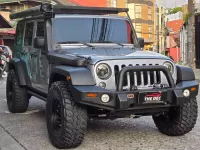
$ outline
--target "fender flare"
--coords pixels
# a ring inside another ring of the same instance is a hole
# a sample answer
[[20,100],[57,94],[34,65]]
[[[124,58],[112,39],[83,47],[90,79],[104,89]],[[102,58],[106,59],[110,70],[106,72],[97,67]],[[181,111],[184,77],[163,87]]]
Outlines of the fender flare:
[[177,80],[180,81],[188,81],[195,80],[195,75],[192,69],[191,68],[182,66],[176,65],[177,73]]
[[51,71],[49,85],[51,85],[54,80],[54,79],[57,74],[60,75],[64,76],[67,81],[66,76],[70,76],[70,81],[68,81],[70,85],[78,86],[79,84],[79,86],[88,85],[94,85],[96,84],[94,80],[94,78],[91,73],[87,68],[83,67],[75,67],[67,66],[59,65],[61,66],[57,66],[51,69]]
[[15,58],[11,59],[8,65],[9,70],[12,70],[12,68],[15,72],[18,79],[20,85],[22,86],[26,86],[31,84],[30,79],[28,75],[27,69],[26,65],[24,61],[18,58]]

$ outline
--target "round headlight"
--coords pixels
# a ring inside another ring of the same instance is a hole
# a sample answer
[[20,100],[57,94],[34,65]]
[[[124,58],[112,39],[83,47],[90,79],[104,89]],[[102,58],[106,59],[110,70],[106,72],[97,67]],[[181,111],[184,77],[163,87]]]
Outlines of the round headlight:
[[112,74],[111,69],[107,64],[99,64],[96,69],[97,75],[100,79],[105,80],[109,78],[110,78],[111,74]]
[[169,62],[165,62],[164,65],[167,69],[168,68],[172,75],[174,72],[174,66],[172,65],[173,64]]

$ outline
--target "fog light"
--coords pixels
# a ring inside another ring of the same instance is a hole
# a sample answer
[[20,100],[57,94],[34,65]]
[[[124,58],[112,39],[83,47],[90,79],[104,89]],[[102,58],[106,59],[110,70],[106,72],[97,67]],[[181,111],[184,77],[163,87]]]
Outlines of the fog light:
[[101,101],[105,103],[108,103],[110,99],[109,95],[107,94],[103,94],[101,97]]
[[183,92],[183,96],[185,97],[189,97],[190,95],[190,91],[187,89],[186,88]]
[[99,85],[101,88],[106,88],[106,84],[104,82],[100,82]]

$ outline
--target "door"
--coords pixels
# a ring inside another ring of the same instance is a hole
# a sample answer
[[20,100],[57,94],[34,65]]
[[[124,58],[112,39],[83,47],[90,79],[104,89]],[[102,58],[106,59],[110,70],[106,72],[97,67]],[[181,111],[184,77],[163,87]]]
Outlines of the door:
[[[13,57],[19,58],[26,64],[27,72],[30,79],[31,74],[30,76],[30,60],[29,49],[28,47],[24,47],[24,38],[25,34],[24,36],[25,30],[25,22],[19,22],[17,26],[17,27],[14,46],[13,49]],[[29,29],[32,30],[33,30],[33,28]],[[28,30],[27,28],[26,31]],[[27,39],[27,34],[26,37]]]
[[[34,83],[35,81],[35,86],[41,90],[42,91],[46,93],[48,91],[48,87],[49,71],[49,64],[47,58],[46,60],[46,55],[43,54],[44,50],[44,48],[33,48],[31,59],[32,59],[31,68],[33,68],[32,71],[32,76]],[[44,21],[42,21],[38,20],[37,22],[36,20],[36,28],[35,37],[43,37],[44,39]]]
[[35,74],[37,73],[34,66],[33,65],[33,40],[34,30],[35,22],[33,21],[29,21],[31,22],[26,22],[25,29],[24,42],[23,51],[24,55],[22,54],[24,56],[22,56],[27,65],[27,67],[29,75],[32,85],[32,87],[35,87],[36,82],[34,76],[35,78]]

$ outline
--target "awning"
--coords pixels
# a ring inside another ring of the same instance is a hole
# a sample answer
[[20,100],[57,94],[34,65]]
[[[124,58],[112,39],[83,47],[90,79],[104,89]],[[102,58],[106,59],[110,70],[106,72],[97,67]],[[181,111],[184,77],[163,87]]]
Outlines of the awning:
[[12,27],[8,21],[0,14],[0,28],[12,28]]
[[14,29],[5,29],[1,30],[0,28],[0,35],[8,35],[6,36],[12,35],[10,36],[14,35],[13,36],[16,34],[16,30]]

